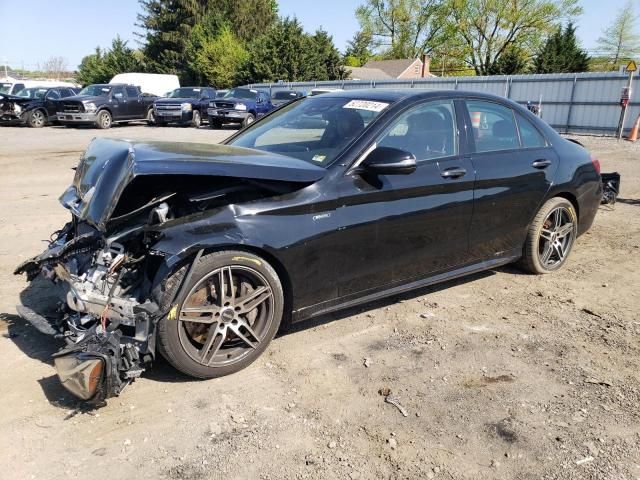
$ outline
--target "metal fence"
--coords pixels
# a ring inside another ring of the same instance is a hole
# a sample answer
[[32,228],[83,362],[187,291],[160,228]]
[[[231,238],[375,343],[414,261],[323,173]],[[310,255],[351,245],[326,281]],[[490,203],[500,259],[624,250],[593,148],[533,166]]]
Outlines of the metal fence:
[[[317,87],[349,89],[378,88],[449,89],[482,92],[496,94],[513,100],[524,105],[528,102],[536,104],[541,101],[543,119],[561,133],[577,133],[613,135],[617,129],[621,108],[619,104],[622,88],[627,84],[628,76],[622,73],[581,73],[571,74],[526,75],[477,77],[440,77],[411,80],[407,79],[368,81],[351,80],[337,81],[254,84],[250,87],[269,89],[270,93],[287,89],[305,92]],[[640,86],[633,89],[625,124],[625,132],[629,131],[640,114]]]

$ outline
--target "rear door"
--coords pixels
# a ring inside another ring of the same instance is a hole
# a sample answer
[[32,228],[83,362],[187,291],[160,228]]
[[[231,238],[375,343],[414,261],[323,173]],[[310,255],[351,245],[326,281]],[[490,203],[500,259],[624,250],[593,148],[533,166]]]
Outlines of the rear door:
[[457,113],[453,100],[437,100],[422,103],[408,109],[397,118],[376,141],[377,146],[392,147],[413,153],[417,160],[417,171],[407,175],[383,175],[371,176],[353,173],[344,177],[340,189],[340,207],[336,212],[343,225],[338,230],[334,243],[342,252],[339,262],[341,272],[340,297],[372,289],[406,283],[467,263],[468,258],[468,230],[472,214],[473,203],[474,171],[469,157],[463,154],[458,146],[459,132],[456,121]]
[[123,86],[115,86],[112,90],[111,95],[111,99],[110,103],[112,110],[112,114],[113,120],[121,120],[130,118],[131,114],[130,113],[125,90]]
[[521,249],[525,239],[528,227],[550,187],[554,173],[558,166],[558,158],[542,134],[533,123],[510,107],[497,102],[478,99],[469,99],[464,102],[466,119],[473,134],[470,139],[473,166],[476,171],[477,179],[474,196],[474,210],[470,232],[470,254],[472,259],[480,260],[494,257],[510,251]]
[[125,89],[127,98],[127,102],[128,114],[130,118],[143,118],[146,113],[146,107],[143,101],[138,89],[134,86],[126,86]]
[[44,104],[48,117],[55,117],[57,108],[57,102],[61,97],[61,90],[57,89],[50,89],[47,93],[44,100]]

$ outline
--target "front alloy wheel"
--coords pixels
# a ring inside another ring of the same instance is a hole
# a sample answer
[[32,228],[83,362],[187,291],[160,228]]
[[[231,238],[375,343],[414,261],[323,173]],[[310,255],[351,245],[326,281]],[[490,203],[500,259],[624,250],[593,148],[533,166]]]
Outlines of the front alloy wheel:
[[527,239],[525,243],[522,261],[522,265],[529,271],[536,274],[549,273],[562,267],[566,261],[577,236],[578,226],[578,220],[575,209],[571,202],[563,198],[557,197],[551,199],[545,203],[536,216],[530,227]]
[[276,273],[263,259],[247,252],[234,252],[224,251],[210,254],[200,258],[194,268],[187,292],[183,299],[178,299],[174,307],[160,323],[158,332],[161,352],[176,368],[189,375],[201,378],[211,378],[233,373],[249,365],[264,351],[279,327],[283,308],[283,294],[281,285]]
[[42,110],[33,110],[29,115],[28,122],[28,126],[34,128],[40,128],[44,126],[46,122],[46,118]]

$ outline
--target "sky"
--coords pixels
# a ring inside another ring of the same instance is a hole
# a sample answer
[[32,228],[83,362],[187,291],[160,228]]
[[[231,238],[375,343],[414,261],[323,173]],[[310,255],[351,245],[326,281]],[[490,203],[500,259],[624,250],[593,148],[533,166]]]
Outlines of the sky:
[[[111,0],[104,2],[81,0],[64,0],[60,1],[42,0],[0,0],[0,17],[3,21],[0,30],[0,64],[8,63],[13,68],[35,69],[52,56],[61,56],[66,59],[70,68],[76,68],[83,56],[92,53],[96,46],[108,47],[117,33],[128,42],[131,47],[139,46],[134,33],[139,4],[136,0]],[[359,26],[354,16],[355,9],[364,0],[279,0],[280,14],[286,16],[296,16],[307,31],[312,32],[321,26],[331,34],[337,47],[342,51]],[[628,0],[580,0],[584,13],[578,20],[578,34],[585,49],[593,51],[603,28],[610,24],[617,12]]]

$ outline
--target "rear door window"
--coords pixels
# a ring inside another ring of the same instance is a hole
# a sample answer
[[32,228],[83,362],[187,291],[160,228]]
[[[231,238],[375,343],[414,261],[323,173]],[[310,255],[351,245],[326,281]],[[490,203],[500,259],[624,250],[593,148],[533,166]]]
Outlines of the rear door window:
[[131,86],[127,86],[126,89],[127,96],[130,98],[136,98],[138,95],[138,91],[135,87]]
[[465,101],[471,121],[475,142],[476,152],[480,153],[485,152],[509,150],[520,148],[520,140],[513,110],[497,103],[487,101],[475,100],[469,100]]
[[547,144],[546,140],[536,127],[528,120],[518,113],[516,116],[519,129],[522,146],[524,148],[536,148],[545,147]]

